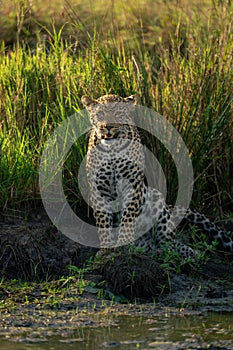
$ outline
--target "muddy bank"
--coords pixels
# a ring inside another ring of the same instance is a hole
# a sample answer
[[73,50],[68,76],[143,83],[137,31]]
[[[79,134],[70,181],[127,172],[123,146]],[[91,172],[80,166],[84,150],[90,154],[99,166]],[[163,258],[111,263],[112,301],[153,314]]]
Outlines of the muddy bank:
[[[195,268],[189,265],[183,267],[182,271],[179,273],[161,266],[151,258],[137,253],[123,254],[108,255],[104,258],[100,257],[97,263],[91,265],[90,270],[84,270],[81,277],[74,271],[68,271],[67,266],[72,265],[82,268],[90,259],[96,255],[97,250],[79,245],[57,231],[49,222],[27,222],[14,224],[0,223],[0,270],[5,282],[0,285],[0,295],[2,302],[2,309],[5,313],[5,321],[7,325],[8,315],[13,327],[15,318],[12,314],[12,304],[15,312],[24,313],[24,318],[45,309],[55,307],[64,312],[71,310],[86,310],[88,303],[88,310],[95,313],[102,310],[100,305],[105,304],[104,308],[114,304],[115,311],[136,312],[129,307],[129,303],[136,300],[142,310],[148,311],[154,304],[173,308],[177,310],[214,311],[233,311],[233,275],[232,256],[223,254],[211,253],[208,262]],[[12,286],[8,289],[7,285],[10,279],[20,279],[27,282],[32,281],[30,294],[27,289],[22,293],[26,299],[21,298],[21,294]],[[52,292],[43,289],[43,280],[51,284],[55,283],[53,290],[55,303],[46,302],[45,293],[48,297]],[[67,280],[61,280],[61,276],[66,276]],[[81,278],[84,282],[80,288]],[[92,311],[92,304],[96,305]],[[120,303],[127,302],[126,306]],[[59,297],[61,290],[63,294]],[[67,290],[63,290],[64,285]]]
[[[2,277],[0,287],[0,339],[7,349],[11,348],[9,344],[17,343],[19,349],[21,344],[46,344],[40,349],[47,349],[46,345],[53,336],[57,347],[57,342],[72,344],[81,344],[85,348],[84,338],[76,337],[77,329],[97,329],[97,335],[99,340],[99,329],[118,329],[123,316],[142,321],[147,324],[159,323],[153,328],[145,329],[141,337],[152,329],[167,332],[163,328],[166,321],[171,329],[179,320],[188,319],[199,324],[209,312],[226,313],[233,313],[233,277],[232,256],[212,253],[207,263],[198,268],[186,265],[180,273],[162,268],[150,258],[134,253],[129,256],[116,253],[113,259],[100,256],[91,269],[82,269],[85,263],[96,254],[96,250],[81,246],[65,237],[48,223],[36,223],[0,224],[0,266]],[[168,349],[231,349],[231,344],[225,340],[210,343],[194,339],[190,341],[167,341],[164,334],[164,339],[148,342],[149,348]],[[117,341],[109,341],[109,338],[101,340],[99,347],[94,343],[92,349],[124,346],[134,342],[117,336]],[[141,349],[148,349],[147,344],[144,340],[140,344]],[[66,266],[71,264],[78,268],[69,271]]]
[[[80,267],[84,265],[90,258],[95,256],[99,249],[97,249],[81,245],[69,239],[55,228],[51,223],[46,214],[42,211],[35,220],[23,220],[21,217],[17,222],[14,218],[12,221],[8,220],[3,220],[0,215],[0,273],[7,278],[23,278],[27,280],[43,280],[45,276],[58,277],[65,273],[67,265],[72,264]],[[210,257],[210,261],[214,261],[212,265],[208,264],[208,272],[205,271],[205,266],[203,272],[207,273],[207,277],[226,274],[231,275],[232,258],[232,254],[218,254],[213,253]],[[112,275],[117,264],[112,266],[108,266],[108,269]],[[149,262],[141,260],[138,265],[145,265],[145,270]],[[156,266],[152,266],[152,270],[156,269]],[[122,264],[122,260],[116,263]],[[123,267],[119,265],[119,270]],[[139,259],[136,255],[135,260]],[[159,270],[157,274],[162,272]],[[231,225],[231,231],[233,226]]]
[[69,239],[61,233],[49,223],[24,222],[24,223],[11,225],[7,224],[0,224],[0,268],[1,274],[8,278],[23,278],[27,280],[42,280],[49,276],[55,278],[67,273],[66,267],[70,264],[79,266],[83,266],[88,259],[95,254],[97,250],[83,246]]

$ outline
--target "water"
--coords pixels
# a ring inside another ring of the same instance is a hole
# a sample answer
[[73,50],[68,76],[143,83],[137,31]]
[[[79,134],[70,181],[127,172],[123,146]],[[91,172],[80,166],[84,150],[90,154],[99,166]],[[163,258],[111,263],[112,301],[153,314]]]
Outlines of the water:
[[173,316],[160,315],[148,317],[139,317],[125,316],[113,317],[109,320],[109,324],[101,327],[86,327],[51,329],[49,327],[45,328],[29,329],[25,328],[16,332],[1,334],[0,343],[0,349],[3,350],[49,350],[76,349],[80,350],[113,349],[167,349],[171,350],[176,349],[233,349],[233,314],[227,314],[211,313],[201,316],[189,316],[171,315]]

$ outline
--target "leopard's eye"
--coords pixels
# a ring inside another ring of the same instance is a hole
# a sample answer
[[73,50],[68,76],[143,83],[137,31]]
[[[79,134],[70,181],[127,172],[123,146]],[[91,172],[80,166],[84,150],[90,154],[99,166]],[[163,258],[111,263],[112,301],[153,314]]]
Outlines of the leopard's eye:
[[112,130],[113,133],[115,133],[119,131],[120,131],[120,127],[113,127]]
[[104,120],[104,112],[102,111],[98,111],[97,110],[96,115],[97,120]]

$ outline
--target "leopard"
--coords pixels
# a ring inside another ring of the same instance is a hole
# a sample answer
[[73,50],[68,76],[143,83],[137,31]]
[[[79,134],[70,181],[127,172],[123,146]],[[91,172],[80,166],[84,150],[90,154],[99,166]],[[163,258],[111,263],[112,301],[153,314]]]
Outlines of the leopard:
[[196,258],[201,253],[176,238],[176,220],[182,220],[193,224],[199,227],[208,234],[212,241],[216,241],[219,246],[227,251],[233,252],[233,239],[223,230],[203,214],[193,209],[167,205],[164,196],[159,190],[148,185],[145,175],[145,155],[140,133],[134,119],[135,105],[139,103],[138,95],[123,97],[113,94],[107,94],[96,99],[83,95],[81,100],[89,115],[91,124],[86,161],[86,171],[91,203],[96,224],[101,248],[115,248],[126,244],[134,245],[135,249],[143,249],[144,253],[152,254],[156,251],[156,247],[166,245],[170,250],[175,251],[183,258]]

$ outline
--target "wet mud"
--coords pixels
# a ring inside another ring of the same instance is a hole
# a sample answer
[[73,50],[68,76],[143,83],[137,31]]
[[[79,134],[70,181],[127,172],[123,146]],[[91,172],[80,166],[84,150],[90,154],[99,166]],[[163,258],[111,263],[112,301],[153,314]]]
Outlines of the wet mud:
[[[134,301],[124,278],[120,280],[120,284],[114,286],[114,281],[118,278],[116,269],[113,268],[118,265],[125,268],[126,276],[130,274],[128,262],[118,258],[116,265],[105,261],[104,268],[86,272],[83,277],[86,282],[82,292],[70,287],[57,303],[47,303],[43,301],[46,297],[40,286],[47,276],[54,279],[67,274],[67,265],[83,266],[90,258],[95,256],[97,250],[85,247],[71,241],[60,233],[49,223],[30,223],[27,222],[13,225],[4,223],[0,224],[0,267],[2,278],[0,289],[0,298],[1,302],[0,335],[1,339],[20,339],[22,332],[26,332],[31,338],[35,339],[35,332],[41,332],[40,338],[71,332],[80,327],[113,327],[117,324],[116,317],[122,316],[152,318],[202,316],[210,312],[225,313],[233,313],[233,276],[232,257],[213,253],[209,261],[191,274],[189,268],[178,273],[164,270],[147,258],[143,260],[137,256],[139,266],[143,267],[140,278],[132,280],[135,285],[135,290],[142,289],[147,295],[133,294]],[[34,286],[29,294],[23,299],[13,295],[12,290],[7,290],[7,280],[18,279],[27,281],[34,281]],[[223,342],[221,347],[212,346],[195,348],[202,349],[233,349]],[[140,279],[143,286],[149,281],[151,285],[147,289],[140,287]],[[179,346],[175,347],[170,343],[170,347],[178,350]],[[161,349],[166,348],[162,344]],[[185,349],[189,347],[181,347]]]

